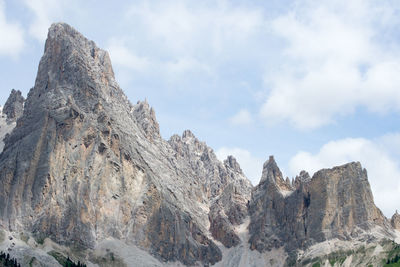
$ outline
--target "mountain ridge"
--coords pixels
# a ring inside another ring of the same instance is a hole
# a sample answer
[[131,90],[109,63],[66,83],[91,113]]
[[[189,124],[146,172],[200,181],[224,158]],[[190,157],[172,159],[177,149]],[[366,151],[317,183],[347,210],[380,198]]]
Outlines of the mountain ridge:
[[[338,239],[342,242],[365,242],[369,240],[378,244],[384,239],[396,240],[397,217],[389,221],[374,204],[366,172],[358,162],[316,172],[312,177],[302,171],[293,182],[284,179],[273,157],[265,162],[260,183],[253,187],[242,171],[238,162],[231,155],[223,162],[218,160],[213,150],[187,129],[182,135],[174,135],[167,141],[162,138],[154,109],[145,101],[132,105],[116,82],[109,55],[66,23],[57,23],[50,27],[44,54],[40,62],[35,84],[24,101],[9,101],[18,104],[14,115],[6,114],[7,118],[16,120],[15,128],[4,138],[5,146],[0,158],[0,226],[16,240],[15,233],[27,233],[28,239],[25,253],[38,257],[32,244],[40,245],[40,240],[46,240],[52,248],[66,254],[65,248],[83,251],[73,255],[82,262],[101,262],[101,258],[111,258],[107,247],[130,247],[140,255],[149,254],[148,262],[163,265],[174,263],[186,265],[205,265],[226,264],[230,266],[268,264],[273,260],[280,266],[293,262],[301,264],[305,259],[301,253],[320,243]],[[24,255],[15,250],[16,258],[24,260]],[[5,246],[13,251],[10,244],[4,241]],[[18,93],[13,91],[11,99]],[[117,249],[113,253],[123,253]]]

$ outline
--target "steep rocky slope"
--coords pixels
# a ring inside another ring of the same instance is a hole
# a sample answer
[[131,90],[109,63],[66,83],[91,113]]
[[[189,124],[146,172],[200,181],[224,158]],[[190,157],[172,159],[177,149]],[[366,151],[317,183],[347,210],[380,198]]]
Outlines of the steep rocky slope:
[[318,172],[310,179],[308,174],[304,172],[291,183],[284,181],[281,173],[272,156],[265,164],[260,184],[254,189],[249,207],[251,222],[249,227],[250,237],[250,248],[263,252],[276,248],[285,247],[289,254],[293,257],[297,249],[306,249],[315,244],[334,239],[349,241],[360,239],[378,240],[374,231],[378,229],[382,236],[394,239],[395,235],[389,222],[375,205],[368,181],[366,170],[362,168],[360,163],[351,163],[331,169],[325,169]]
[[5,148],[0,160],[0,214],[3,227],[13,231],[28,230],[38,238],[48,237],[60,244],[85,248],[94,248],[98,242],[110,237],[132,243],[145,249],[163,261],[180,261],[185,264],[193,264],[198,261],[208,264],[221,260],[221,251],[209,237],[209,206],[229,185],[240,183],[245,193],[249,194],[251,186],[243,175],[219,162],[212,151],[188,132],[183,133],[181,143],[175,135],[169,143],[161,139],[154,112],[147,103],[140,102],[136,105],[131,105],[115,80],[108,54],[68,25],[59,23],[50,28],[44,54],[41,60],[34,88],[29,92],[23,114],[13,132],[5,141]]
[[0,107],[0,154],[3,150],[4,146],[4,140],[8,134],[10,134],[15,127],[16,126],[16,122],[22,115],[25,100],[22,95],[20,91],[17,91],[13,89],[9,97],[6,102],[4,107]]
[[397,212],[389,222],[374,204],[366,172],[358,162],[316,172],[312,177],[304,171],[292,181],[284,178],[272,156],[265,164],[260,182],[255,188],[247,179],[235,158],[230,156],[223,162],[218,160],[213,150],[188,130],[165,141],[161,136],[155,112],[147,102],[130,103],[116,82],[108,54],[67,24],[58,23],[51,26],[34,85],[25,101],[20,92],[12,91],[0,119],[0,140],[4,140],[5,146],[0,158],[0,250],[7,250],[23,264],[35,266],[56,266],[61,259],[69,256],[93,266],[175,266],[179,265],[220,266],[270,266],[328,264],[335,258],[335,266],[378,265],[397,250],[394,241],[398,241],[399,217]]

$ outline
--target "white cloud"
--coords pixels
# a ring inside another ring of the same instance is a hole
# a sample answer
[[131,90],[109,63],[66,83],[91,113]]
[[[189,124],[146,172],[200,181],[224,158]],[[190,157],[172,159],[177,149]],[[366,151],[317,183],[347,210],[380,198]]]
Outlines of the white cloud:
[[[106,50],[109,51],[113,64],[123,68],[130,72],[134,71],[141,74],[147,73],[158,74],[162,73],[167,81],[171,81],[179,79],[184,75],[191,72],[196,72],[211,73],[211,70],[205,65],[193,58],[187,57],[182,57],[175,59],[163,60],[162,58],[154,57],[147,55],[138,55],[134,48],[130,47],[126,44],[126,40],[114,38],[111,38],[108,42]],[[129,75],[127,75],[127,79],[129,80]]]
[[31,36],[42,42],[46,40],[48,29],[53,22],[57,22],[55,20],[60,18],[67,7],[72,4],[71,1],[59,0],[24,0],[25,5],[32,11],[34,15],[34,19],[29,28],[29,32]]
[[109,40],[107,48],[114,64],[118,65],[134,70],[138,71],[142,71],[146,70],[150,67],[150,63],[148,59],[144,57],[137,56],[133,51],[128,48],[123,40],[118,40],[114,38]]
[[177,1],[169,1],[153,2],[149,1],[142,4],[138,4],[132,5],[127,15],[128,18],[133,19],[139,23],[150,36],[162,42],[161,44],[172,51],[186,52],[191,53],[202,47],[211,48],[218,52],[233,46],[244,42],[262,26],[263,20],[261,12],[256,9],[249,9],[245,7],[235,7],[226,1],[219,1],[208,4],[203,2]]
[[[396,209],[400,209],[400,170],[396,156],[388,148],[398,151],[400,147],[400,134],[390,134],[374,140],[370,140],[362,138],[348,138],[330,142],[322,146],[318,152],[314,154],[303,151],[299,152],[290,160],[289,167],[293,176],[297,174],[302,170],[308,171],[310,175],[323,168],[329,168],[347,163],[353,161],[360,161],[363,167],[367,169],[370,182],[376,205],[383,211],[386,216],[391,216]],[[390,141],[391,145],[388,145]]]
[[25,44],[24,37],[24,33],[20,25],[16,23],[7,21],[5,9],[6,7],[4,1],[0,0],[0,55],[5,56],[10,56],[16,58],[20,54],[23,49]]
[[237,160],[241,167],[244,173],[252,183],[254,185],[258,184],[261,177],[262,170],[263,166],[263,160],[254,156],[248,151],[244,149],[238,148],[234,148],[222,147],[216,151],[217,158],[222,161],[226,159],[230,155],[234,156]]
[[240,126],[244,126],[249,125],[253,122],[253,119],[251,113],[246,109],[241,109],[239,112],[229,119],[230,123],[234,125]]
[[264,36],[260,33],[265,26],[265,21],[260,9],[250,8],[244,6],[234,5],[229,1],[206,2],[192,1],[168,1],[152,1],[140,2],[132,4],[123,18],[127,28],[122,35],[113,37],[109,44],[110,54],[114,62],[123,68],[135,71],[143,67],[153,74],[157,73],[158,79],[163,79],[167,82],[203,81],[212,82],[217,79],[220,65],[229,60],[240,58],[247,58],[250,53],[255,53],[251,47],[259,44],[255,41]]
[[389,32],[390,28],[399,24],[398,18],[393,13],[400,7],[388,4],[376,6],[373,1],[351,1],[338,0],[325,2],[298,1],[299,5],[290,12],[275,19],[272,23],[272,31],[287,43],[282,56],[282,64],[278,65],[276,73],[267,73],[266,78],[266,83],[270,88],[269,94],[260,112],[266,121],[287,121],[298,128],[305,129],[316,128],[333,122],[337,116],[341,116],[349,114],[359,107],[364,107],[373,112],[381,112],[400,111],[400,79],[398,74],[400,70],[399,49],[398,45],[388,45],[394,43],[385,33]]

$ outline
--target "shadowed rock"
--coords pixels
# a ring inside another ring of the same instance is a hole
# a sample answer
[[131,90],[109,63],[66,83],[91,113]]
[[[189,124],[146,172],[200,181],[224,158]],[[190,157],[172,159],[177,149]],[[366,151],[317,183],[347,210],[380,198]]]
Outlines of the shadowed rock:
[[255,249],[261,252],[284,246],[290,251],[300,248],[305,248],[313,244],[337,237],[342,240],[350,240],[356,237],[363,231],[367,232],[377,226],[389,228],[388,222],[379,209],[375,206],[365,170],[360,163],[351,163],[331,169],[325,169],[318,172],[310,179],[308,174],[303,171],[294,183],[295,189],[291,189],[283,182],[282,175],[274,160],[270,158],[264,165],[263,177],[260,184],[254,189],[250,203],[249,212],[251,217],[250,230],[250,243],[251,249]]
[[391,224],[394,229],[400,230],[400,216],[397,210],[396,209],[396,213],[392,216],[391,220]]
[[11,230],[28,230],[39,238],[48,237],[61,244],[83,248],[94,248],[99,241],[111,237],[123,240],[127,243],[133,243],[150,252],[163,261],[178,261],[190,265],[200,262],[205,265],[212,264],[220,260],[222,256],[220,249],[208,238],[209,220],[208,208],[227,186],[246,177],[228,169],[215,156],[212,150],[198,140],[189,132],[185,132],[182,138],[168,143],[161,138],[154,110],[145,102],[140,102],[135,106],[130,103],[116,82],[108,54],[67,24],[57,23],[50,27],[44,54],[40,62],[35,85],[28,94],[23,115],[14,131],[5,141],[5,148],[0,161],[0,224]]
[[8,122],[15,121],[22,116],[23,112],[25,99],[24,98],[19,90],[17,91],[14,89],[12,89],[11,93],[5,104],[3,108],[3,112],[7,117]]

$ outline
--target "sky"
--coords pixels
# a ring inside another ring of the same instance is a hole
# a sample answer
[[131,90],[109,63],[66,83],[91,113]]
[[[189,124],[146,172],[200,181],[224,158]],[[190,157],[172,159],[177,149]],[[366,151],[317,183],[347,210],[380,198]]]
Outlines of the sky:
[[53,22],[66,22],[95,42],[100,47],[109,51],[117,80],[132,103],[145,99],[154,107],[163,138],[168,139],[172,135],[188,129],[212,148],[221,160],[232,154],[237,158],[243,170],[254,185],[259,183],[264,162],[273,154],[285,176],[294,177],[303,169],[312,174],[320,169],[331,167],[358,160],[367,169],[376,204],[389,218],[400,205],[400,1],[363,0],[297,1],[280,0],[162,1],[26,0],[0,0],[0,105],[4,104],[12,88],[21,90],[25,96],[33,85],[48,29]]

